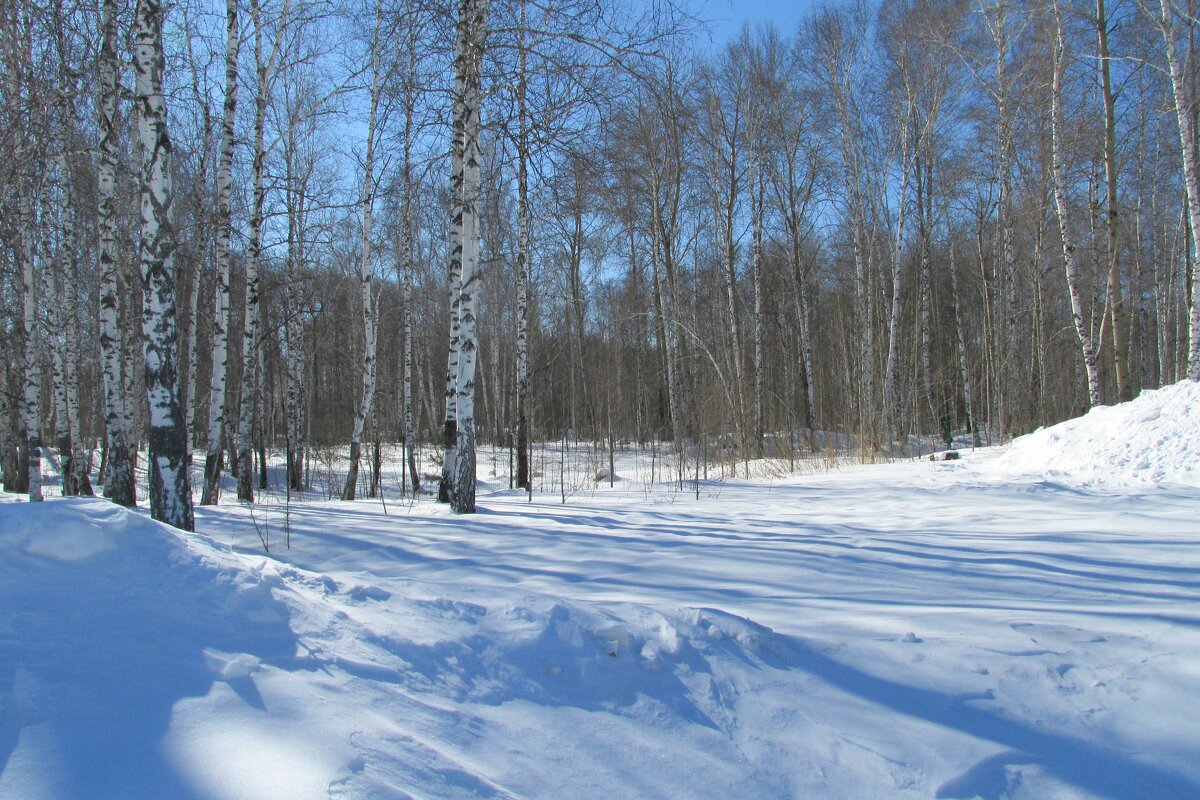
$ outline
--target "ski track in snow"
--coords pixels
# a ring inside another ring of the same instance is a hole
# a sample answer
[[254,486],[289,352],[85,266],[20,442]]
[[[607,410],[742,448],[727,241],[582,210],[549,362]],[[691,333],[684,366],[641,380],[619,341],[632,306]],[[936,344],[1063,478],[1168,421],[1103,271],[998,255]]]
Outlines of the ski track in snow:
[[347,798],[985,798],[1200,798],[1200,522],[1200,490],[1185,481],[1093,481],[1097,467],[1054,478],[1010,465],[1021,440],[1006,452],[978,451],[957,462],[906,462],[770,481],[727,480],[661,503],[622,490],[559,503],[480,487],[481,514],[457,518],[435,503],[299,502],[288,509],[292,547],[262,555],[259,532],[281,543],[282,508],[197,508],[198,536],[184,536],[97,499],[0,504],[0,798]]

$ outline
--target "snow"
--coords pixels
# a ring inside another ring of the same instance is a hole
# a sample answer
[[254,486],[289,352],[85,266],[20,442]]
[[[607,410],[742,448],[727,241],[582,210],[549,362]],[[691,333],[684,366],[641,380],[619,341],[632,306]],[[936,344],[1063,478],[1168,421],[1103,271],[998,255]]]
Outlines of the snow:
[[640,488],[632,455],[617,463],[621,483],[593,485],[568,497],[509,493],[505,475],[479,486],[480,514],[459,517],[430,501],[300,502],[285,506],[198,508],[198,535],[185,535],[100,500],[52,499],[39,505],[0,501],[0,798],[290,798],[973,798],[1200,798],[1200,527],[1200,496],[1184,430],[1196,389],[1181,384],[1024,438],[1005,450],[968,451],[960,461],[913,461],[779,475]]
[[996,474],[1016,478],[1031,476],[1085,485],[1181,483],[1200,488],[1200,383],[1186,380],[1157,390],[1146,391],[1133,401],[1113,406],[1098,406],[1083,416],[1020,438],[994,463]]

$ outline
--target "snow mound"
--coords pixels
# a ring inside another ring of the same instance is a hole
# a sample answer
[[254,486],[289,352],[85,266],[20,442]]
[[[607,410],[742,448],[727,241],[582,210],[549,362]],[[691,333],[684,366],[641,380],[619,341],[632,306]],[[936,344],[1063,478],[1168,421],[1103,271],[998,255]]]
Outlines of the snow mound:
[[[260,663],[293,656],[296,644],[287,624],[289,610],[272,595],[280,581],[271,568],[255,570],[265,559],[242,556],[206,537],[179,532],[103,500],[83,498],[0,504],[0,798],[198,797],[187,748],[162,746],[179,739],[173,719],[183,703],[210,695],[219,684],[251,708],[262,703],[251,680]],[[299,768],[307,756],[302,747],[283,769]],[[263,785],[246,782],[249,797]],[[235,796],[215,792],[198,796]]]
[[[793,696],[804,679],[794,672],[794,644],[750,620],[713,608],[652,608],[632,602],[592,603],[524,591],[487,591],[443,583],[432,596],[410,586],[397,593],[235,551],[202,535],[184,534],[96,498],[0,505],[0,797],[147,797],[315,800],[406,796],[398,788],[427,797],[547,797],[540,755],[564,744],[598,752],[553,774],[569,797],[591,788],[665,774],[684,796],[704,796],[714,771],[729,772],[728,785],[759,786],[758,796],[772,796],[757,773],[767,760],[772,775],[786,768],[773,754],[744,764],[742,723],[773,736],[785,726],[774,709],[778,692]],[[630,787],[616,796],[648,796]]]
[[87,505],[76,502],[60,502],[41,506],[37,504],[19,504],[5,505],[4,524],[0,528],[0,552],[8,556],[9,551],[15,550],[27,555],[64,562],[85,561],[115,549],[118,544],[106,528],[106,521],[120,518],[128,512],[113,506],[115,513],[107,514],[105,519],[86,513]]
[[1009,449],[989,465],[991,471],[1000,476],[1015,477],[1038,475],[1048,479],[1084,484],[1179,484],[1200,487],[1200,383],[1185,380],[1160,389],[1145,391],[1134,400],[1113,406],[1098,406],[1082,416],[1016,439]]

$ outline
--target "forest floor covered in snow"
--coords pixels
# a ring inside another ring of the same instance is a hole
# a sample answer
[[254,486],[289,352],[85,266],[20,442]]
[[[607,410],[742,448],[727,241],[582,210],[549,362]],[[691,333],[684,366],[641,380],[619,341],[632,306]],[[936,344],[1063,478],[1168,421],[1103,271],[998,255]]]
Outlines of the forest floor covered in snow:
[[[923,460],[691,483],[598,482],[568,496],[511,492],[504,474],[480,485],[480,514],[456,517],[431,500],[269,503],[197,509],[197,535],[181,534],[100,500],[56,499],[35,506],[1,494],[0,513],[0,799],[467,798],[1196,798],[1200,792],[1200,386],[1180,384],[956,461]],[[628,459],[617,464],[617,476],[640,469]]]

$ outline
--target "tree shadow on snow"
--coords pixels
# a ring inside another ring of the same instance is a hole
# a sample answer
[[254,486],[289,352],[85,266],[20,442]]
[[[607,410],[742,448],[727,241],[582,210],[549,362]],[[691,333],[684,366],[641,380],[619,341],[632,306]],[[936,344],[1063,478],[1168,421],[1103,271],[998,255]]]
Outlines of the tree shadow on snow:
[[1117,800],[1160,800],[1164,798],[1200,797],[1200,784],[1181,774],[1136,759],[1102,745],[1046,730],[965,703],[973,697],[939,692],[898,683],[860,671],[812,649],[800,640],[777,635],[780,646],[775,657],[768,653],[764,660],[781,669],[800,668],[838,689],[885,708],[1001,745],[1008,749],[986,758],[940,786],[936,798],[969,798],[980,796],[987,800],[998,800],[1008,792],[1005,770],[1010,765],[1037,764],[1046,772],[1095,796]]

